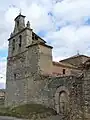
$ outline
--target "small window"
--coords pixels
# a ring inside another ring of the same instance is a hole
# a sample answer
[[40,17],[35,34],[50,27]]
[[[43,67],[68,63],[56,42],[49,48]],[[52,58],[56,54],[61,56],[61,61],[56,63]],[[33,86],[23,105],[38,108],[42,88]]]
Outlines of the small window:
[[32,33],[32,38],[34,41],[34,33]]
[[14,52],[15,49],[15,39],[13,39],[12,46]]
[[38,36],[36,34],[35,36],[35,40],[38,40]]
[[63,74],[65,74],[65,69],[63,69]]
[[19,38],[19,47],[21,47],[22,41],[22,35],[20,35]]
[[17,21],[17,26],[19,26],[19,21]]
[[16,74],[14,74],[14,80],[16,80]]

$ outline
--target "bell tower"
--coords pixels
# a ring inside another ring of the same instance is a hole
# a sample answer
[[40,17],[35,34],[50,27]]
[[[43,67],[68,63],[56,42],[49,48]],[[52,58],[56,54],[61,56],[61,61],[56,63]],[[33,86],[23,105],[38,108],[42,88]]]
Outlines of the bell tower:
[[25,16],[23,15],[21,15],[21,12],[15,19],[15,25],[14,32],[12,33],[16,33],[20,31],[25,28]]
[[14,30],[11,32],[10,37],[8,40],[9,42],[8,53],[8,57],[11,57],[23,52],[28,48],[25,47],[29,45],[32,44],[32,29],[30,28],[30,24],[29,20],[25,26],[25,16],[20,13],[14,20],[15,21]]
[[6,82],[6,89],[5,104],[6,106],[19,104],[22,103],[27,102],[27,96],[28,82],[27,77],[30,72],[28,74],[28,69],[30,69],[28,63],[29,63],[27,59],[28,50],[27,46],[32,44],[32,29],[30,28],[30,24],[29,20],[25,26],[25,16],[20,13],[14,20],[15,22],[14,30],[12,32],[9,39],[8,40],[9,44],[8,45],[8,52],[7,65]]
[[[29,20],[25,26],[25,16],[24,16],[20,14],[15,18],[15,26],[13,31],[11,34],[9,40],[8,38],[9,43],[8,50],[7,67],[6,80],[6,91],[5,102],[5,106],[9,106],[23,104],[30,102],[31,100],[34,101],[33,95],[36,95],[37,91],[37,87],[38,83],[34,82],[36,80],[38,81],[39,78],[38,78],[41,73],[47,72],[49,65],[51,68],[52,62],[52,47],[45,44],[46,42],[36,34],[35,34],[31,28]],[[34,85],[35,83],[36,85]],[[38,87],[39,89],[39,86]]]

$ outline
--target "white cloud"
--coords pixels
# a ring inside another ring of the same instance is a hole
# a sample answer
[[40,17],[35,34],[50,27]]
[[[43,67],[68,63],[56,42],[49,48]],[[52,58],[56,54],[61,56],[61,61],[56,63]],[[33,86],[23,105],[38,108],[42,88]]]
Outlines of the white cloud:
[[[46,35],[44,37],[47,42],[51,45],[54,46],[53,53],[54,56],[53,59],[56,60],[62,59],[69,56],[73,55],[77,53],[77,50],[79,50],[81,54],[85,54],[90,55],[90,22],[89,20],[87,24],[85,23],[89,18],[90,20],[90,0],[33,0],[16,0],[14,1],[10,0],[6,0],[9,1],[2,4],[3,5],[2,7],[0,3],[0,16],[1,14],[0,21],[0,50],[3,49],[3,50],[7,48],[7,40],[10,34],[13,30],[14,24],[14,18],[18,15],[20,7],[22,9],[22,13],[27,16],[26,20],[30,20],[31,26],[37,33],[41,31],[45,31],[46,33]],[[6,61],[0,61],[0,73],[5,76],[5,67]],[[47,14],[50,13],[50,15]]]
[[[0,60],[0,83],[5,83],[6,81],[6,62],[5,58],[2,58],[2,60]],[[5,61],[4,62],[4,60],[5,60]]]
[[[48,41],[52,41],[51,43],[54,47],[53,51],[54,59],[57,60],[58,56],[60,59],[60,55],[62,60],[62,56],[65,57],[72,55],[77,54],[77,50],[78,51],[82,54],[86,54],[90,55],[90,33],[89,35],[90,31],[90,27],[85,25],[83,25],[77,28],[76,26],[68,25],[70,26],[65,26],[63,27],[58,31],[51,32],[47,34],[46,38]],[[56,55],[56,59],[55,57]]]
[[[57,1],[55,4],[55,0],[37,0],[33,1],[25,0],[27,1],[23,0],[24,1],[19,0],[18,2],[19,2],[18,8],[12,6],[8,8],[4,16],[5,16],[5,19],[3,23],[5,23],[4,29],[7,28],[8,30],[7,32],[9,37],[9,34],[12,30],[14,25],[14,21],[13,21],[15,17],[18,13],[19,11],[19,7],[21,8],[23,12],[27,17],[27,19],[29,19],[31,23],[32,29],[33,27],[35,31],[38,32],[42,30],[47,31],[47,35],[53,32],[54,33],[53,37],[55,38],[53,39],[59,39],[57,42],[51,41],[55,44],[58,44],[59,40],[61,39],[65,41],[64,42],[60,41],[61,42],[60,44],[67,44],[67,42],[72,43],[74,42],[72,41],[77,41],[78,37],[76,35],[77,27],[84,27],[82,26],[81,26],[84,22],[90,15],[90,1],[88,0],[64,0],[60,2]],[[55,31],[58,26],[61,27],[61,30],[57,32],[58,31]],[[51,12],[53,13],[53,16],[48,16],[48,13]],[[88,27],[84,29],[87,31]],[[87,32],[87,38],[89,34]],[[86,39],[86,37],[83,37],[83,39]],[[77,26],[77,24],[79,24],[80,26]],[[3,32],[5,36],[5,32]],[[0,41],[2,44],[4,43]],[[45,36],[46,38],[48,37],[46,36]],[[79,28],[78,31],[80,30]],[[15,2],[14,4],[16,4]],[[7,22],[7,26],[6,24]],[[78,23],[76,24],[74,23]],[[5,39],[4,41],[6,41]],[[80,34],[79,35],[80,37]]]
[[55,17],[55,18],[58,22],[57,24],[61,25],[64,24],[70,23],[70,25],[72,21],[72,23],[81,24],[88,18],[86,17],[90,17],[90,11],[89,13],[90,9],[90,0],[63,0],[62,2],[58,2],[55,4],[53,8],[55,9],[53,9],[53,13]]
[[5,88],[6,84],[5,86],[6,80],[6,57],[0,57],[0,89]]

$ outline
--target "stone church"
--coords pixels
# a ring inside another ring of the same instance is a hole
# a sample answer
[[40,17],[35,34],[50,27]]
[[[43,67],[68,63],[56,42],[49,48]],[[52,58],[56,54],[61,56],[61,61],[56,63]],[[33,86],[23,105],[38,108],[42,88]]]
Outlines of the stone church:
[[9,40],[8,38],[9,43],[8,52],[7,64],[6,85],[5,105],[8,106],[32,103],[42,104],[46,106],[55,109],[58,115],[59,114],[70,115],[69,117],[73,120],[77,119],[77,120],[88,117],[90,112],[90,61],[88,56],[78,54],[69,58],[56,62],[52,60],[52,50],[53,46],[47,45],[46,41],[44,40],[36,34],[34,33],[30,26],[29,20],[25,26],[25,16],[20,14],[15,18],[15,24],[13,32],[11,34]]

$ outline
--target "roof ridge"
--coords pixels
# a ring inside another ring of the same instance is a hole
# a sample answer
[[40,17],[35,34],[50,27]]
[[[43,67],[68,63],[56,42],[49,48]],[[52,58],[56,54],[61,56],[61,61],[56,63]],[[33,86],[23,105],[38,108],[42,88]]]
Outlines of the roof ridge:
[[70,59],[81,56],[88,57],[89,59],[89,56],[81,54],[76,54],[76,55],[69,57],[65,59],[59,61],[59,62],[63,62],[62,61]]

